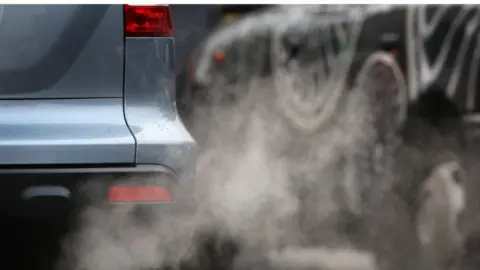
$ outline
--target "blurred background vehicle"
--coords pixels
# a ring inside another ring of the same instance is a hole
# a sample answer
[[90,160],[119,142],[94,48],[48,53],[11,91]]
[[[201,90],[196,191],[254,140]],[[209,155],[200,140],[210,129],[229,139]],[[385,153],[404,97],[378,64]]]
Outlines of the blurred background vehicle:
[[[249,81],[256,76],[267,77],[272,75],[276,52],[272,52],[274,44],[271,33],[276,26],[266,24],[245,36],[240,33],[235,33],[236,29],[229,27],[233,21],[245,28],[249,28],[249,15],[258,14],[268,9],[275,10],[276,6],[258,6],[240,9],[236,13],[233,7],[226,7],[222,9],[222,21],[203,42],[194,51],[188,62],[185,88],[181,90],[186,105],[183,110],[188,127],[193,121],[192,107],[203,106],[211,100],[212,78],[219,75],[230,84]],[[288,55],[290,61],[297,61],[304,66],[308,66],[325,57],[325,42],[332,44],[332,54],[338,55],[354,43],[356,52],[350,72],[352,73],[348,78],[355,78],[354,74],[362,65],[365,59],[376,51],[385,51],[395,56],[403,70],[405,70],[404,25],[405,9],[400,9],[387,13],[380,13],[366,21],[362,29],[369,29],[360,32],[354,41],[340,37],[333,27],[327,31],[314,27],[302,30],[286,33],[279,42],[280,50],[284,50]],[[333,9],[321,14],[316,18],[327,21],[330,17],[338,22],[344,15]],[[235,41],[225,45],[219,40],[212,41],[210,36],[222,36],[222,33],[236,36]],[[352,24],[345,20],[340,27],[348,36]],[[282,11],[287,13],[289,8],[285,6]],[[233,93],[236,99],[241,93]],[[223,91],[220,86],[216,91]]]
[[[354,74],[369,54],[376,51],[386,51],[394,56],[403,72],[409,88],[409,98],[414,101],[419,94],[433,86],[444,90],[455,106],[465,114],[467,120],[476,122],[480,120],[477,114],[480,110],[480,95],[476,94],[478,90],[478,44],[479,29],[477,17],[479,12],[478,8],[463,6],[399,6],[387,12],[382,12],[366,20],[356,43],[356,55],[350,70]],[[196,47],[188,62],[185,84],[181,90],[183,100],[188,100],[185,111],[191,111],[190,105],[199,100],[204,103],[211,87],[209,79],[214,74],[220,73],[230,82],[247,81],[254,76],[268,76],[271,72],[272,52],[268,49],[271,45],[270,35],[266,32],[248,40],[240,38],[231,47],[205,48],[205,42]],[[298,33],[286,36],[283,46],[302,61],[315,59],[321,54],[319,48],[313,48],[307,37],[312,34],[305,30],[303,34]],[[248,15],[252,12],[260,11],[274,6],[258,6],[244,7],[221,6],[216,22],[225,22],[211,30],[216,34],[228,28],[228,22],[243,20],[248,20]],[[249,68],[240,73],[228,67],[237,67],[240,62]],[[339,45],[339,40],[332,43]],[[335,49],[341,50],[341,45]],[[348,78],[354,78],[353,74]]]

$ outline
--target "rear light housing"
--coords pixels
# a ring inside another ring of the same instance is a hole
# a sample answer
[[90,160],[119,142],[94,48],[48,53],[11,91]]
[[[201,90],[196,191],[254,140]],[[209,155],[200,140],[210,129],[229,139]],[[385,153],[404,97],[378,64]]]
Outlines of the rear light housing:
[[124,15],[125,37],[172,37],[172,24],[171,11],[169,5],[140,6],[130,5],[124,5]]

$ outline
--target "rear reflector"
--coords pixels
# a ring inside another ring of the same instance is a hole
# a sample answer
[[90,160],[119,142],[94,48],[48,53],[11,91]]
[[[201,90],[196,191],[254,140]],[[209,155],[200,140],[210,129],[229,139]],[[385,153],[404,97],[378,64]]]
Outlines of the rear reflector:
[[140,6],[124,5],[124,13],[125,19],[124,23],[125,27],[125,37],[172,37],[172,23],[170,7],[167,5],[145,6]]
[[118,186],[116,187],[110,187],[108,196],[110,202],[115,203],[128,203],[139,202],[143,203],[150,202],[166,202],[174,200],[171,195],[165,188],[156,186]]

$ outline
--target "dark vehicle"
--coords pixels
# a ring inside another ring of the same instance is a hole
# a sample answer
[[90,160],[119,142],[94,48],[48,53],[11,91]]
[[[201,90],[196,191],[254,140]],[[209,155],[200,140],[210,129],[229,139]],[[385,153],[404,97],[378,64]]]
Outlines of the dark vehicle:
[[[199,124],[215,126],[224,119],[218,114],[242,111],[248,120],[265,122],[255,127],[263,131],[268,151],[280,153],[280,160],[302,159],[291,167],[301,167],[310,161],[307,171],[311,174],[311,168],[327,168],[339,161],[342,165],[332,167],[333,177],[319,169],[312,178],[319,180],[298,193],[299,202],[311,195],[313,212],[300,217],[298,224],[303,224],[323,206],[317,199],[321,197],[314,190],[325,190],[323,183],[332,180],[339,183],[351,177],[352,194],[357,193],[356,202],[334,214],[334,227],[340,229],[342,235],[351,233],[351,242],[371,240],[357,245],[365,250],[368,245],[379,255],[392,256],[392,262],[381,259],[350,260],[356,264],[347,268],[344,257],[339,257],[343,268],[355,269],[394,268],[412,268],[416,255],[432,254],[432,270],[447,261],[436,261],[443,245],[433,239],[448,234],[431,232],[444,226],[433,203],[424,198],[436,197],[442,210],[454,210],[448,214],[453,234],[457,233],[457,222],[465,202],[461,178],[454,176],[461,171],[460,163],[451,151],[455,147],[433,136],[436,132],[453,135],[456,145],[464,137],[448,120],[460,123],[463,115],[477,110],[475,94],[465,100],[461,95],[478,91],[474,36],[478,36],[478,8],[467,6],[341,6],[319,5],[315,6],[284,6],[272,8],[221,27],[206,39],[192,59],[189,84],[194,105],[204,107],[206,114]],[[326,263],[335,254],[316,247],[327,242],[329,238],[318,237],[326,227],[308,224],[302,239],[291,246],[280,245],[281,253],[271,253],[258,261],[278,267],[309,268],[335,268],[334,263]],[[445,185],[437,197],[432,190],[425,197],[421,181],[431,182],[425,186]],[[248,124],[237,124],[234,117],[223,125],[237,127],[236,134],[249,129]],[[458,248],[456,236],[444,242],[451,252]],[[453,155],[441,160],[431,159],[421,151],[430,152],[436,157],[448,153]],[[392,232],[391,228],[399,225],[408,227],[407,234]],[[443,123],[431,133],[424,121]],[[215,146],[218,137],[205,133],[199,133]],[[301,204],[299,214],[308,212],[309,204]],[[325,197],[343,197],[335,189]],[[263,255],[260,251],[248,253],[248,259]],[[336,173],[350,166],[360,166],[343,174]],[[379,267],[372,265],[360,266],[359,261],[379,263]],[[362,139],[358,144],[348,136],[360,135]],[[421,243],[417,242],[410,232],[416,231]],[[295,170],[294,185],[301,181]],[[253,135],[245,140],[256,140]],[[401,163],[409,161],[404,168]],[[307,158],[301,158],[307,152]]]
[[[373,16],[365,16],[365,20],[358,27],[355,39],[349,41],[356,51],[350,70],[353,74],[370,54],[377,51],[384,51],[392,54],[401,68],[408,85],[410,99],[415,100],[419,94],[433,85],[443,88],[457,107],[467,115],[475,114],[479,111],[478,78],[478,53],[476,48],[479,29],[477,20],[478,8],[471,6],[400,6],[392,8],[384,7],[386,12],[378,12]],[[209,85],[212,74],[220,73],[233,83],[236,80],[245,81],[254,76],[269,76],[272,72],[272,63],[275,52],[270,49],[272,45],[272,29],[278,27],[272,22],[271,26],[251,31],[258,33],[249,35],[250,39],[245,38],[228,24],[216,30],[211,36],[231,35],[239,37],[230,40],[238,40],[226,47],[218,40],[206,42],[196,52],[191,59],[188,85],[191,96],[205,96],[205,90]],[[285,50],[289,51],[291,57],[304,61],[313,61],[322,55],[321,49],[311,41],[311,37],[322,33],[313,27],[308,30],[285,34],[284,41],[280,42]],[[343,50],[346,44],[341,45],[340,35],[332,28],[333,34],[323,33],[331,37],[333,50]],[[318,12],[317,20],[326,22],[336,12],[332,5],[323,12]],[[228,69],[240,63],[250,67],[248,71],[240,73]],[[252,22],[247,13],[234,27],[238,29]],[[270,10],[278,9],[278,12],[293,12],[294,8],[290,7],[272,8]],[[244,52],[257,53],[255,57],[240,57],[241,53],[248,55]],[[344,28],[346,29],[356,23],[345,21]],[[351,6],[352,12],[359,6]],[[470,115],[469,119],[479,118]]]

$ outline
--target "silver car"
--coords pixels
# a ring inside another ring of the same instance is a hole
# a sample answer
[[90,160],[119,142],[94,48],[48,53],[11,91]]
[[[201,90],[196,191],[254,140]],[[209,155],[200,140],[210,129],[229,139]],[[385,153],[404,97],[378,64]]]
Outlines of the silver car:
[[[60,212],[76,198],[81,196],[79,187],[92,181],[101,182],[98,198],[113,203],[146,203],[175,201],[175,196],[170,193],[170,187],[179,183],[191,181],[196,148],[196,144],[178,116],[175,99],[174,44],[170,7],[166,5],[150,6],[106,5],[1,5],[0,10],[0,165],[1,180],[0,197],[2,209],[18,213],[39,213],[44,214]],[[149,181],[139,180],[120,185],[118,181],[128,179],[145,179]]]

